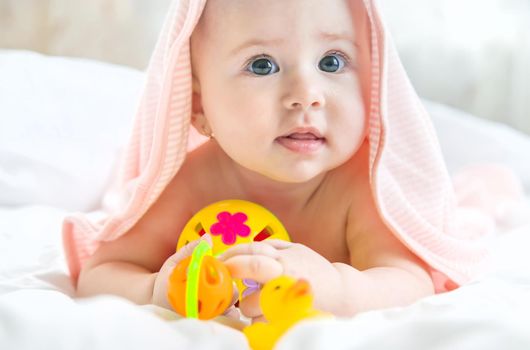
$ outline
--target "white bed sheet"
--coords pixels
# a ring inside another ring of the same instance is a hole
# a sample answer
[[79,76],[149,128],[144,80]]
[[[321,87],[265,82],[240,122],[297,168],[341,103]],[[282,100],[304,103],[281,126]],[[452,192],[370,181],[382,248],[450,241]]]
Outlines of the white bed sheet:
[[[246,341],[239,332],[213,322],[201,322],[190,320],[166,321],[141,308],[120,298],[105,296],[83,300],[71,299],[73,290],[68,278],[62,254],[59,232],[63,210],[34,206],[15,209],[0,209],[0,348],[5,349],[56,349],[144,349],[148,348],[169,349],[246,349]],[[530,349],[530,254],[526,251],[530,245],[530,223],[499,236],[495,253],[495,267],[492,272],[480,280],[452,292],[423,299],[408,307],[368,312],[349,319],[305,323],[294,328],[279,344],[278,349],[484,349]]]
[[[27,86],[43,95],[32,100],[38,105],[17,109],[17,103],[4,103],[0,94],[0,133],[11,140],[0,139],[0,202],[0,258],[0,349],[147,349],[245,349],[247,344],[241,333],[213,322],[200,322],[191,320],[165,321],[144,308],[132,304],[123,299],[107,296],[82,300],[73,299],[73,288],[68,277],[62,250],[60,231],[63,215],[71,210],[91,207],[101,194],[112,169],[112,163],[127,132],[117,129],[115,136],[95,140],[100,146],[92,149],[86,145],[100,131],[107,136],[127,119],[142,84],[142,73],[93,62],[50,58],[28,53],[10,53],[3,55],[0,51],[0,73],[11,72],[12,81],[0,81],[0,92],[9,91],[11,100],[28,95]],[[526,349],[530,349],[530,253],[530,224],[519,220],[517,226],[499,235],[495,245],[495,268],[480,280],[452,292],[423,299],[408,307],[362,313],[350,319],[302,323],[293,329],[278,345],[278,349]],[[451,173],[474,161],[498,161],[510,167],[522,180],[526,191],[530,194],[530,137],[497,124],[483,122],[473,117],[446,107],[426,102],[433,117]],[[21,139],[12,137],[39,118],[49,118],[68,130],[46,134],[33,127],[31,140],[36,142],[39,152],[35,152]],[[74,107],[85,104],[80,125],[63,123],[67,116],[56,106],[66,97],[69,114],[78,110]],[[96,104],[73,99],[80,90],[67,78],[84,71],[83,95],[92,97]],[[49,71],[56,68],[64,80],[58,82],[41,74],[42,69]],[[83,144],[67,144],[71,134],[84,130]],[[50,176],[58,169],[67,175],[61,186]],[[95,163],[90,166],[80,160],[90,151]],[[71,148],[58,159],[52,155],[66,145]],[[19,173],[14,175],[5,159],[14,160]],[[32,189],[47,187],[48,191],[34,197]],[[116,119],[109,123],[108,109],[116,113]],[[109,90],[98,89],[102,81],[108,81]],[[80,186],[84,187],[77,198],[71,193]],[[39,88],[39,84],[55,84],[53,89]],[[522,217],[530,218],[521,202]],[[95,179],[84,175],[88,167]],[[14,118],[13,123],[6,123],[8,115]],[[14,133],[6,130],[7,125],[14,127]],[[29,175],[22,182],[20,174]],[[47,164],[44,168],[34,164]]]

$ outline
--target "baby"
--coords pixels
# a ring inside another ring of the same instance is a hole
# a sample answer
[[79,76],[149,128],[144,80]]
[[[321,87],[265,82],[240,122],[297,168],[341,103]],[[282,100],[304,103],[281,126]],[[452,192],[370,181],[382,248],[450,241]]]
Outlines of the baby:
[[[376,193],[385,192],[388,186],[375,187],[375,175],[383,172],[374,166],[382,157],[369,135],[383,135],[385,128],[373,124],[376,103],[384,103],[388,98],[374,95],[374,64],[373,48],[385,44],[381,38],[376,42],[371,29],[367,2],[340,0],[208,0],[191,37],[192,101],[190,117],[193,127],[209,139],[187,154],[184,162],[161,193],[138,221],[125,233],[114,239],[99,242],[97,250],[83,262],[77,283],[78,296],[87,296],[104,293],[120,295],[140,304],[154,304],[169,307],[166,297],[168,277],[175,265],[192,251],[197,242],[193,242],[175,254],[179,234],[192,215],[209,204],[223,199],[242,199],[258,203],[273,212],[285,226],[294,243],[272,240],[239,245],[227,250],[220,258],[236,278],[250,278],[263,283],[281,274],[309,280],[315,295],[315,308],[341,316],[350,316],[362,311],[408,304],[434,293],[433,268],[422,255],[422,247],[412,251],[416,241],[408,240],[391,213],[384,213]],[[255,321],[261,318],[257,292],[240,302],[241,313]],[[418,181],[410,188],[423,185]],[[410,222],[411,231],[418,229]],[[403,206],[402,211],[414,210]],[[441,234],[433,229],[433,236]]]

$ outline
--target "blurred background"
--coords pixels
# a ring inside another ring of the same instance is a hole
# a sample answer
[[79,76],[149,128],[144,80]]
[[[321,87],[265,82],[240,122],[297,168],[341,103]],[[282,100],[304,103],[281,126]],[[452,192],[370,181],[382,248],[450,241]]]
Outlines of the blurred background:
[[[505,123],[530,134],[530,0],[379,0],[380,5],[385,15],[406,69],[420,96],[458,108],[480,117]],[[52,55],[81,57],[99,60],[141,69],[145,69],[171,0],[0,0],[0,48],[30,50]]]

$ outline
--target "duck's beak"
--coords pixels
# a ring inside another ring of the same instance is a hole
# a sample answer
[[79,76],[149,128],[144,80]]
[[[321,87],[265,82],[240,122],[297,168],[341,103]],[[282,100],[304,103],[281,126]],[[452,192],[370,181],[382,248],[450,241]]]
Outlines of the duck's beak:
[[285,297],[290,300],[299,298],[307,295],[311,293],[311,289],[310,285],[307,281],[303,279],[299,279],[290,287],[288,289],[286,293]]

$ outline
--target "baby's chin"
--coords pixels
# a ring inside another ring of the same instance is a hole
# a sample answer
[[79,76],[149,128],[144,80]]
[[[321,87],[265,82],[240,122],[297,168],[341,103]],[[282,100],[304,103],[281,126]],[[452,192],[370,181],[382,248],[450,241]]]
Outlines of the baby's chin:
[[301,184],[306,183],[324,175],[325,172],[318,172],[320,173],[310,174],[305,173],[301,174],[289,174],[285,176],[282,176],[283,174],[277,177],[273,178],[270,179],[280,182],[288,184]]
[[291,168],[283,169],[270,169],[263,171],[255,170],[253,171],[271,180],[279,183],[288,184],[303,184],[315,180],[324,176],[329,170],[324,168],[308,167],[299,166]]
[[[304,184],[309,182],[316,181],[330,171],[340,166],[340,164],[335,164],[326,152],[318,156],[306,159],[292,158],[281,156],[267,154],[267,152],[263,152],[261,157],[257,155],[250,157],[231,157],[227,154],[228,157],[237,168],[239,173],[244,174],[243,179],[249,180],[257,186],[282,185],[291,184]],[[340,159],[334,159],[335,162],[340,162]]]

